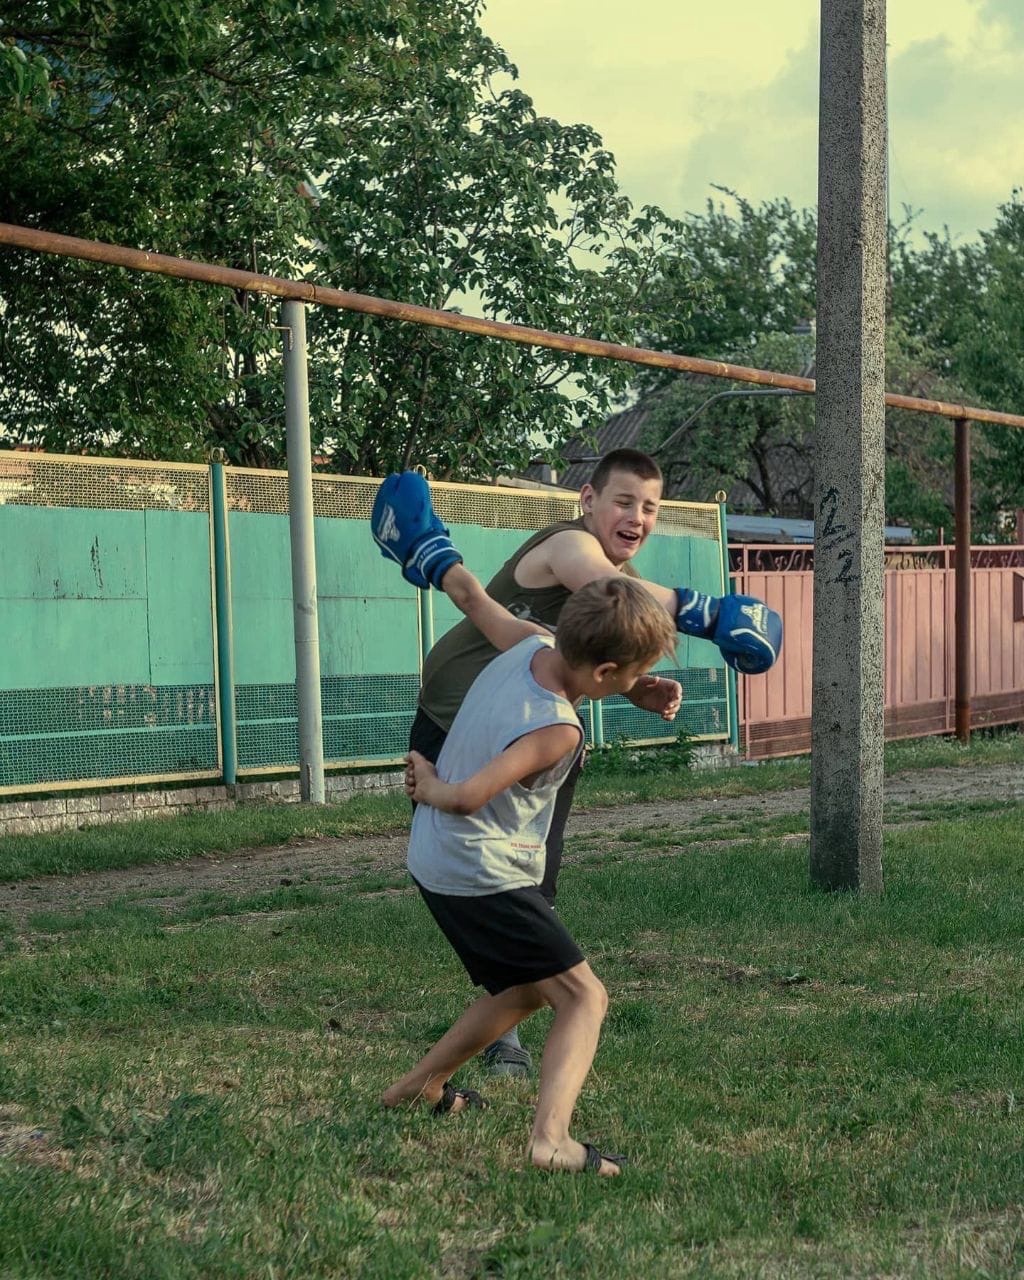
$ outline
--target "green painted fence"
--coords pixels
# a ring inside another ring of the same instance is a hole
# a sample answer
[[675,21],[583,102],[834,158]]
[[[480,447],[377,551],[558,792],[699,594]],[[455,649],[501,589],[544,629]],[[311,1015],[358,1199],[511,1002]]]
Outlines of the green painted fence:
[[218,776],[219,765],[210,586],[210,530],[207,468],[84,461],[36,454],[0,453],[0,633],[4,638],[0,668],[0,792],[28,791],[111,781]]
[[[18,794],[77,787],[222,776],[221,704],[234,709],[238,773],[285,772],[297,766],[296,702],[286,474],[224,467],[227,520],[224,546],[215,546],[210,468],[0,452],[0,627],[5,638],[0,664],[0,793]],[[418,691],[424,625],[440,636],[457,618],[446,598],[430,592],[422,619],[419,594],[375,551],[366,523],[377,481],[316,475],[314,497],[325,760],[333,767],[395,761],[404,751]],[[521,490],[434,484],[435,502],[471,568],[488,578],[533,529],[576,513],[572,496]],[[658,531],[635,561],[640,572],[660,582],[683,582],[721,593],[724,583],[718,507],[665,504]],[[726,670],[711,645],[683,640],[675,664],[662,664],[685,684],[681,727],[696,737],[723,739],[735,733]],[[584,715],[593,739],[663,740],[677,730],[615,698]],[[230,571],[231,634],[218,636],[214,560],[219,551]]]

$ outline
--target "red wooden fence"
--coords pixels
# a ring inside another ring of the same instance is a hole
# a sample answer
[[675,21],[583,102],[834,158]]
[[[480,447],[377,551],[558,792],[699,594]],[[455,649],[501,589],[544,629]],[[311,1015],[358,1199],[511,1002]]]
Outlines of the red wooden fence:
[[[902,738],[954,732],[955,724],[954,548],[940,547],[887,548],[885,579],[885,737]],[[762,598],[783,615],[786,639],[780,661],[765,677],[739,678],[740,744],[747,758],[755,759],[810,751],[813,548],[744,545],[730,548],[731,565],[737,591]],[[972,727],[1024,722],[1024,545],[972,548]]]

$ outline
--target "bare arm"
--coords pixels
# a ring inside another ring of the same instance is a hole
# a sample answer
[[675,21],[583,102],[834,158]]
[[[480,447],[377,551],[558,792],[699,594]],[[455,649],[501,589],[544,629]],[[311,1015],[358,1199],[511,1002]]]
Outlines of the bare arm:
[[441,587],[452,602],[478,629],[495,648],[503,652],[530,635],[548,635],[552,633],[539,625],[516,618],[502,605],[489,596],[477,578],[461,564],[455,564],[446,572]]
[[[555,581],[573,592],[594,580],[621,572],[607,557],[596,538],[583,530],[566,530],[551,537],[531,554],[544,553],[545,567]],[[644,579],[638,579],[639,583],[665,607],[674,621],[678,605],[675,590]]]
[[481,808],[496,795],[512,786],[550,768],[576,748],[580,741],[581,731],[569,724],[556,724],[526,733],[470,777],[458,783],[447,783],[438,778],[434,766],[419,753],[412,750],[407,758],[405,790],[412,800],[455,814],[471,814]]
[[[566,530],[540,545],[539,552],[547,546],[547,569],[556,581],[574,591],[596,579],[618,573],[618,569],[606,556],[596,538],[584,531]],[[663,677],[649,675],[640,680],[624,696],[639,708],[661,716],[663,720],[672,721],[681,707],[682,691],[679,682]],[[678,605],[675,591],[645,579],[639,579],[640,584],[664,606],[674,621]]]

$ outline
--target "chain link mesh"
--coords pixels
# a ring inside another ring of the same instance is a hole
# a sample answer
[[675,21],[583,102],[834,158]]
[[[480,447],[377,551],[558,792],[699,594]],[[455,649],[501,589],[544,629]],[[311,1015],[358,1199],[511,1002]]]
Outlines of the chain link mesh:
[[[467,524],[487,528],[534,531],[554,522],[575,519],[580,511],[576,493],[495,486],[460,485],[431,481],[431,497],[439,517],[448,524]],[[380,479],[313,475],[314,515],[325,518],[369,519]],[[288,514],[287,473],[231,468],[226,472],[229,509],[264,514]],[[720,541],[720,508],[713,504],[692,504],[665,501],[661,505],[658,518],[658,534],[670,536],[697,537]]]
[[0,504],[128,510],[172,510],[208,512],[210,508],[209,471],[206,466],[191,464],[172,464],[0,451]]

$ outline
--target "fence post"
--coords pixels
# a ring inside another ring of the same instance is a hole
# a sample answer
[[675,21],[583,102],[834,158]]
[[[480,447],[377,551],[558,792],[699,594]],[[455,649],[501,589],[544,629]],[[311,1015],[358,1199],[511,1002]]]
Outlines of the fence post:
[[216,658],[218,678],[218,718],[220,734],[223,780],[229,786],[237,782],[237,727],[233,657],[233,625],[231,591],[231,571],[225,469],[222,462],[210,462],[211,503],[213,542],[215,615],[216,619]]
[[317,593],[308,392],[305,306],[290,299],[283,304],[281,326],[283,330],[289,511],[298,715],[299,778],[301,800],[324,805],[325,799]]
[[599,699],[591,702],[592,721],[593,731],[594,746],[599,748],[605,745],[603,722],[603,708],[602,701]]
[[418,590],[418,620],[419,662],[421,674],[425,659],[434,644],[434,621],[432,603],[432,591]]
[[955,421],[954,459],[955,473],[955,677],[955,726],[957,739],[966,745],[971,739],[971,689],[972,633],[971,604],[972,589],[971,572],[971,512],[970,421],[960,418]]
[[[726,665],[727,702],[729,721],[729,742],[734,751],[738,751],[739,747],[738,680],[735,670]],[[735,593],[735,582],[730,573],[726,504],[726,494],[721,490],[715,495],[719,506],[720,535],[722,552],[723,584],[725,592],[731,594]]]

